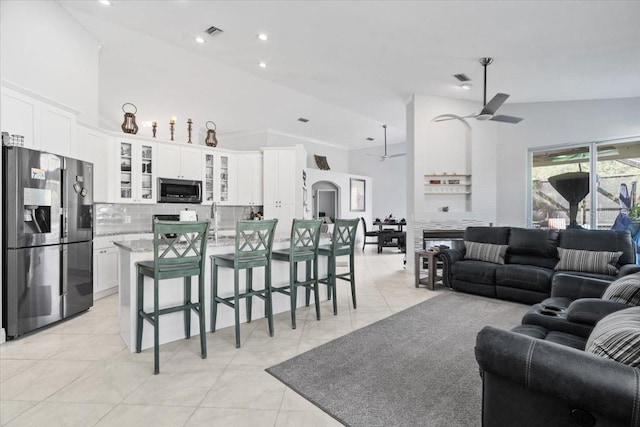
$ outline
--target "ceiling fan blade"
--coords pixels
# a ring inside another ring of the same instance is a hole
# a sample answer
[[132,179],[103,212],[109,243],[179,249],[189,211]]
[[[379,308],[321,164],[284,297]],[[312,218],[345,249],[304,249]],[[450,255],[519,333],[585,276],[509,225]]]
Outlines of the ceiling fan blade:
[[381,158],[384,158],[385,156],[374,154],[370,153],[366,153],[367,155]]
[[406,153],[398,153],[396,154],[392,154],[387,156],[387,158],[392,158],[406,156]]
[[502,93],[498,93],[486,104],[478,115],[493,115],[500,107],[509,97],[511,95]]
[[523,120],[523,118],[515,117],[516,116],[500,115],[495,115],[489,120],[496,121],[510,123],[516,124]]

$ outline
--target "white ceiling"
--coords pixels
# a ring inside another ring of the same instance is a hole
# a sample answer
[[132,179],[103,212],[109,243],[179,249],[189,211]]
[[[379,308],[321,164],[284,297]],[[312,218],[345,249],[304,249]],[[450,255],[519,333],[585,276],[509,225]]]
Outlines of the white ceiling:
[[[390,143],[405,140],[405,102],[413,92],[482,102],[482,69],[477,59],[487,55],[496,59],[488,71],[488,99],[498,91],[511,94],[504,109],[511,103],[630,97],[640,96],[640,1],[202,1],[172,0],[158,1],[112,0],[112,5],[106,8],[96,1],[58,1],[83,24],[83,16],[106,20],[306,94],[381,123],[390,123]],[[454,73],[466,73],[474,85],[470,91],[459,89]],[[376,137],[375,143],[382,143],[380,136],[374,134],[349,142],[350,147],[362,146],[368,136]],[[213,38],[203,30],[213,25],[225,31]],[[258,32],[266,32],[270,38],[266,43],[256,39]],[[203,45],[193,42],[199,34],[207,40]],[[269,64],[265,70],[256,66],[261,60]],[[90,19],[85,24],[91,32]],[[100,34],[102,40],[110,35]]]

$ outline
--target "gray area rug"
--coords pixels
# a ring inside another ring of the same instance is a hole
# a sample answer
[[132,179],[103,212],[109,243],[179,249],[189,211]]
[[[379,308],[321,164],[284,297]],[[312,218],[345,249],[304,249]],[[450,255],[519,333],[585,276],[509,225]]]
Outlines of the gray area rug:
[[478,331],[486,325],[509,329],[519,324],[529,306],[444,290],[438,296],[267,369],[268,372],[342,423],[349,426],[481,426],[481,380],[474,354],[475,339]]

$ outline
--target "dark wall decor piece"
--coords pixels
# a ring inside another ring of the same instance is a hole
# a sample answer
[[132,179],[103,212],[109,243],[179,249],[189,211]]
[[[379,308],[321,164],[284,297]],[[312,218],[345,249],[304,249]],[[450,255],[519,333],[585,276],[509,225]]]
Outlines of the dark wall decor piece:
[[350,210],[353,212],[361,212],[365,211],[366,193],[365,194],[366,186],[366,182],[364,179],[360,179],[350,178]]
[[[212,147],[216,147],[218,143],[218,141],[216,137],[216,131],[217,127],[215,123],[212,121],[207,121],[206,124],[207,131],[207,135],[205,139],[205,144],[208,146]],[[213,129],[209,128],[209,123],[213,124]]]
[[328,164],[326,156],[324,156],[314,155],[315,160],[317,167],[321,170],[330,170],[330,166]]
[[157,127],[157,123],[158,122],[154,121],[152,123],[152,132],[153,138],[156,138]]
[[[124,113],[124,120],[121,127],[124,133],[136,134],[138,130],[138,127],[135,120],[135,115],[137,112],[137,107],[133,104],[129,103],[125,103],[122,107]],[[128,112],[125,110],[125,106],[129,106],[133,106],[134,112]]]
[[192,126],[193,122],[192,119],[189,118],[187,121],[188,127],[187,125],[188,135],[188,141],[186,141],[190,144],[192,143],[191,139],[192,131]]
[[171,141],[174,141],[174,135],[176,119],[177,118],[173,117],[170,120],[170,129]]

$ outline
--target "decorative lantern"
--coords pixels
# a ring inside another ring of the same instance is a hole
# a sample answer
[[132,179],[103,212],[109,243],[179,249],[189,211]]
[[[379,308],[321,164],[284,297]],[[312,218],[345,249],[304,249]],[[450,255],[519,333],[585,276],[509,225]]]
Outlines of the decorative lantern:
[[[216,147],[218,143],[216,136],[216,129],[217,127],[215,123],[211,121],[207,121],[206,123],[207,131],[207,135],[205,139],[205,144],[208,146],[212,147]],[[209,123],[212,123],[213,127],[213,129],[209,129]]]
[[[137,112],[137,107],[133,104],[129,103],[125,103],[122,107],[124,113],[124,120],[121,127],[124,133],[136,134],[138,130],[138,127],[135,120],[135,115]],[[134,113],[125,111],[125,106],[130,105],[135,109]]]

